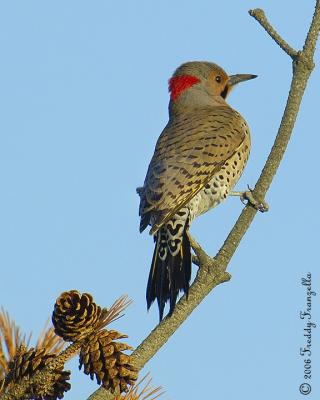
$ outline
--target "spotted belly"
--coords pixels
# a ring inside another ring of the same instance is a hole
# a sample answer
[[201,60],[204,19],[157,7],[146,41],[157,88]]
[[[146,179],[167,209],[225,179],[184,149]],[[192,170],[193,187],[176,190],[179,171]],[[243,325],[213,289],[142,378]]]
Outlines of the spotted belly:
[[225,200],[239,179],[247,162],[249,155],[249,146],[244,145],[234,156],[230,158],[203,188],[203,189],[196,194],[190,201],[188,205],[190,212],[190,222],[196,217],[217,206],[221,201]]

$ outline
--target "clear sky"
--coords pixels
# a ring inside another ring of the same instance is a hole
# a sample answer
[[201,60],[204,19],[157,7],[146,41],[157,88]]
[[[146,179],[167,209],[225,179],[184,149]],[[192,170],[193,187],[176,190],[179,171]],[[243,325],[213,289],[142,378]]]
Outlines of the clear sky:
[[[216,2],[207,0],[117,1],[2,1],[0,5],[0,178],[1,186],[0,209],[0,302],[22,328],[37,335],[51,312],[56,297],[64,290],[75,289],[90,292],[100,305],[109,306],[120,295],[127,293],[134,301],[123,318],[111,327],[129,334],[129,344],[138,345],[159,320],[156,305],[146,312],[145,289],[153,248],[153,240],[147,233],[139,234],[138,201],[135,188],[141,185],[158,136],[166,123],[168,98],[167,81],[174,69],[183,62],[193,60],[215,61],[230,73],[254,73],[260,78],[240,85],[231,95],[228,102],[247,119],[252,135],[252,152],[246,170],[237,187],[241,189],[254,185],[274,140],[286,100],[291,76],[291,61],[247,13],[250,8],[263,7],[274,25],[294,48],[301,48],[312,16],[315,1],[294,2],[269,0]],[[306,343],[304,335],[305,322],[299,319],[299,311],[306,309],[306,290],[300,283],[302,277],[311,271],[314,290],[318,293],[313,299],[311,318],[320,325],[319,300],[319,151],[320,145],[318,121],[320,69],[318,65],[309,82],[291,142],[277,176],[267,196],[271,212],[257,216],[228,267],[233,279],[212,292],[145,368],[166,391],[163,400],[177,400],[197,398],[236,399],[300,399],[299,385],[305,381],[303,357],[298,354]],[[208,252],[214,256],[243,207],[238,199],[230,198],[225,203],[196,221],[191,232]],[[98,387],[80,372],[73,361],[72,390],[65,399],[84,399]],[[320,395],[319,327],[312,330],[312,391],[308,398],[315,399]],[[319,51],[315,61],[319,63]]]

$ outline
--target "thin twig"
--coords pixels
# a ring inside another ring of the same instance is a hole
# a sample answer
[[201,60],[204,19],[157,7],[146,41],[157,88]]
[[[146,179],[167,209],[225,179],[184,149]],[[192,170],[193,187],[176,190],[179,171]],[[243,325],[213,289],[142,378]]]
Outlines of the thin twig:
[[313,58],[314,50],[316,46],[316,42],[317,42],[320,29],[320,1],[318,0],[317,0],[312,22],[309,29],[305,42],[302,53],[304,54],[307,59],[308,57],[313,66]]
[[254,9],[249,11],[249,14],[259,22],[260,24],[272,38],[282,49],[283,50],[293,59],[297,56],[297,51],[290,46],[276,31],[271,25],[267,19],[263,10],[261,9]]

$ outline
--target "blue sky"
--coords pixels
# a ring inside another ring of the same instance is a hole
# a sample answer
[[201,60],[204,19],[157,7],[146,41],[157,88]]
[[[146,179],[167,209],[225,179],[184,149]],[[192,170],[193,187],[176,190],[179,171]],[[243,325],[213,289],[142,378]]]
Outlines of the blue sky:
[[[146,313],[145,290],[154,243],[147,233],[139,234],[138,199],[134,189],[142,183],[157,138],[167,121],[167,80],[178,65],[189,60],[206,60],[218,63],[229,73],[253,73],[260,77],[240,86],[230,95],[229,103],[244,116],[251,128],[252,148],[250,160],[237,188],[254,185],[271,147],[283,112],[291,77],[291,61],[247,13],[250,8],[263,7],[275,27],[294,48],[301,48],[313,13],[314,1],[306,0],[302,8],[298,2],[258,1],[168,1],[62,1],[48,2],[30,1],[0,1],[0,144],[0,219],[1,267],[0,302],[22,328],[37,335],[51,312],[56,297],[64,290],[75,289],[90,292],[99,304],[107,306],[125,292],[134,301],[123,318],[112,327],[129,334],[128,342],[136,347],[157,323],[158,313],[155,306]],[[320,144],[317,120],[320,72],[317,66],[310,80],[290,144],[280,169],[267,196],[271,212],[257,216],[228,267],[233,279],[211,293],[166,345],[145,368],[166,391],[162,399],[171,400],[212,397],[223,399],[301,398],[298,386],[304,382],[303,359],[298,352],[305,345],[304,324],[298,313],[306,307],[306,291],[299,281],[311,271],[314,291],[319,292],[319,219],[318,151]],[[222,205],[194,222],[191,232],[211,255],[218,250],[243,207],[238,199],[230,198]],[[76,362],[71,362],[73,390],[66,395],[66,399],[86,398],[97,386],[76,369]],[[319,398],[319,326],[313,331],[311,399]],[[313,321],[320,323],[319,294],[313,300]]]

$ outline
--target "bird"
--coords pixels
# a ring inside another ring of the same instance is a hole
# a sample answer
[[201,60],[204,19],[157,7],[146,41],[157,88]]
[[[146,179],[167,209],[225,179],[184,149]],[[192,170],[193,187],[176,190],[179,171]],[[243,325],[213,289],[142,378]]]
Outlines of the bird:
[[190,285],[192,260],[189,232],[192,221],[198,216],[215,207],[228,196],[239,179],[247,162],[251,146],[249,127],[244,118],[225,101],[234,86],[241,82],[256,78],[254,74],[243,74],[229,75],[217,64],[205,61],[191,61],[183,64],[176,69],[169,81],[169,120],[157,141],[154,152],[147,171],[143,186],[136,189],[140,197],[139,215],[140,219],[140,233],[150,226],[150,234],[154,237],[155,246],[146,290],[147,310],[156,299],[159,310],[159,319],[162,320],[166,303],[170,306],[168,316],[172,315],[180,291],[188,295]]

